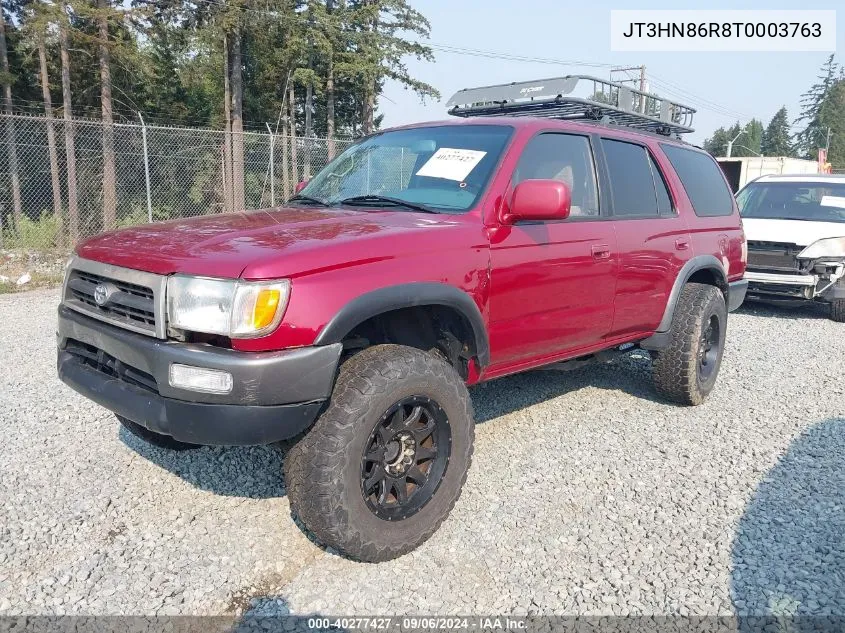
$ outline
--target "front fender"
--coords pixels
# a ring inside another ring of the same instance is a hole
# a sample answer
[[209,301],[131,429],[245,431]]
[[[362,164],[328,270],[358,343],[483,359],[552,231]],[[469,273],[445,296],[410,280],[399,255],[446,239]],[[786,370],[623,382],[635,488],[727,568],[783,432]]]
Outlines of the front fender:
[[489,365],[490,353],[488,336],[482,315],[477,305],[469,294],[449,284],[430,282],[416,282],[381,288],[361,295],[344,305],[325,326],[314,341],[314,345],[326,345],[340,342],[351,331],[358,325],[371,318],[383,313],[403,308],[431,305],[440,305],[452,308],[464,316],[472,327],[480,367]]

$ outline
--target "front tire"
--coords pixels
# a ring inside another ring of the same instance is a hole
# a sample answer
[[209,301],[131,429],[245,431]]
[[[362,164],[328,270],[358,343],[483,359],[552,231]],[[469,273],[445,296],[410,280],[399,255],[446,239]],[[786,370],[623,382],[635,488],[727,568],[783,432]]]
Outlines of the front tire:
[[703,402],[715,385],[723,354],[726,334],[727,310],[722,292],[714,286],[696,283],[687,283],[682,290],[673,317],[670,333],[670,344],[667,349],[659,351],[653,365],[653,374],[657,391],[666,399],[683,405],[697,405]]
[[170,436],[157,433],[150,430],[117,414],[117,417],[121,424],[128,432],[137,437],[152,445],[169,450],[178,451],[183,451],[196,449],[202,447],[200,445],[179,441]]
[[342,365],[329,406],[302,439],[290,450],[285,461],[285,477],[291,509],[319,541],[351,558],[371,563],[396,558],[418,547],[436,531],[458,499],[470,465],[474,438],[474,423],[470,399],[464,383],[452,366],[430,353],[404,346],[380,345],[361,351]]
[[830,307],[830,317],[833,321],[838,322],[845,322],[845,299],[837,299],[832,301]]

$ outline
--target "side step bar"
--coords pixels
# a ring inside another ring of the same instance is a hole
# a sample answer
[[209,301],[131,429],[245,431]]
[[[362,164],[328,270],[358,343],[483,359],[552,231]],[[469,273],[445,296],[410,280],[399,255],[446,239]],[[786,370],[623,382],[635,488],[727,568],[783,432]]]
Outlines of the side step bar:
[[634,343],[627,343],[618,347],[600,351],[593,354],[586,355],[536,368],[536,370],[551,371],[571,371],[579,369],[595,363],[605,363],[613,361],[615,359],[628,353],[638,346]]

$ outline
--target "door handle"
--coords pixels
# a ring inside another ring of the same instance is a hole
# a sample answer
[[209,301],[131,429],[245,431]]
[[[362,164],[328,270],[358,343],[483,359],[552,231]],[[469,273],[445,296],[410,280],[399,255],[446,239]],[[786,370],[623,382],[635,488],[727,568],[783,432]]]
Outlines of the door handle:
[[675,246],[676,250],[687,250],[690,244],[688,239],[684,238],[680,238],[675,241]]
[[593,258],[597,260],[609,259],[611,252],[609,245],[594,245],[591,249]]

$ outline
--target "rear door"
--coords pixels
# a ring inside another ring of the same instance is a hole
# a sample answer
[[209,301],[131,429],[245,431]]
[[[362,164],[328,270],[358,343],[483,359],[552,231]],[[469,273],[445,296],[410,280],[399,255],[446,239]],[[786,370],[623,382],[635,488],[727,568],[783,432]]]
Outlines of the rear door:
[[606,167],[610,184],[613,219],[619,252],[619,264],[615,300],[615,310],[611,336],[622,336],[653,331],[661,320],[674,282],[682,266],[692,255],[692,245],[686,221],[677,211],[677,206],[668,186],[663,171],[646,145],[626,140],[603,137],[600,142],[603,161]]
[[611,328],[617,263],[617,250],[613,224],[603,211],[591,139],[588,135],[551,132],[539,134],[528,141],[513,173],[509,190],[525,179],[558,179],[569,185],[572,192],[572,214],[567,220],[522,222],[512,226],[499,225],[491,234],[491,259],[490,330],[492,371],[508,366],[529,365],[539,360],[600,342]]
[[740,279],[745,272],[745,260],[743,256],[744,233],[736,202],[716,161],[708,154],[700,150],[673,144],[661,143],[661,148],[679,179],[692,211],[689,222],[693,248],[696,255],[712,255],[722,262],[729,281]]

